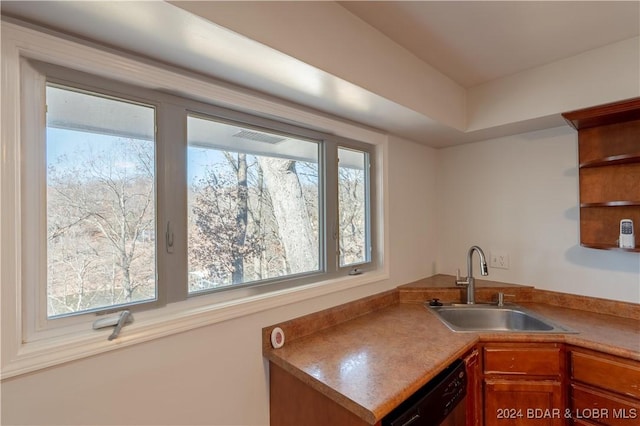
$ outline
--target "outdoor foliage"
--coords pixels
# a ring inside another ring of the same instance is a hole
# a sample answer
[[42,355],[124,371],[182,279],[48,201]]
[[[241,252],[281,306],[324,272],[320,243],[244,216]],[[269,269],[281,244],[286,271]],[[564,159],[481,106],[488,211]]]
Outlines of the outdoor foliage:
[[339,236],[340,240],[339,249],[339,262],[341,266],[364,262],[367,258],[366,248],[366,234],[367,230],[366,221],[366,199],[365,174],[363,169],[339,167],[338,171],[339,209]]
[[49,163],[47,174],[47,201],[48,315],[52,316],[153,298],[155,294],[155,252],[154,151],[153,142],[120,139],[100,149],[92,149],[92,145],[65,153]]
[[[197,291],[279,277],[318,269],[318,201],[317,164],[295,162],[290,160],[226,152],[219,152],[225,160],[209,164],[190,187],[189,218],[189,249],[190,291]],[[306,175],[301,180],[297,168],[306,169]],[[198,149],[194,149],[189,155],[198,155]]]
[[[153,142],[118,138],[104,149],[78,149],[56,158],[48,166],[47,197],[48,315],[54,316],[107,306],[155,298],[156,286],[155,187]],[[320,223],[318,163],[313,163],[223,151],[217,151],[216,160],[201,169],[188,186],[188,229],[189,291],[194,292],[315,271],[320,268],[319,236]],[[340,229],[341,265],[363,260],[364,253],[364,175],[362,170],[340,168]],[[205,148],[190,148],[190,155],[200,155]]]

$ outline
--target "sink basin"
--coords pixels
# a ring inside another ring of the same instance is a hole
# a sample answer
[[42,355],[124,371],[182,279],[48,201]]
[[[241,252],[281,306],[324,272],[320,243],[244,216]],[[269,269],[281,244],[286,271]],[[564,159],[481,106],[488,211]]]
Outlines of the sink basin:
[[575,331],[559,325],[539,315],[529,311],[522,307],[511,304],[507,306],[487,305],[460,305],[428,306],[442,322],[455,332],[473,331],[495,331],[518,332],[565,333],[575,333]]

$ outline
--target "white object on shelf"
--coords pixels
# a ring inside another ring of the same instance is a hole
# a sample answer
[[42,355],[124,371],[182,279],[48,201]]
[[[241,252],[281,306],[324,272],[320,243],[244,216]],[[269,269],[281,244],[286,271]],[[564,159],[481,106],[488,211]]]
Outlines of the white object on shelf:
[[622,248],[632,249],[635,248],[635,238],[633,225],[633,221],[630,219],[622,219],[620,222],[620,228],[619,247]]

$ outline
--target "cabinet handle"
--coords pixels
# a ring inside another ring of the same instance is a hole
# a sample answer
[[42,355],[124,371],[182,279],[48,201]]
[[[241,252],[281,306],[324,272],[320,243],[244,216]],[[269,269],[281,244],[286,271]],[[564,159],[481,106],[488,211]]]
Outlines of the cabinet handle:
[[406,426],[412,423],[420,418],[420,416],[419,414],[415,414],[414,416],[410,418],[407,422],[403,423],[402,426]]

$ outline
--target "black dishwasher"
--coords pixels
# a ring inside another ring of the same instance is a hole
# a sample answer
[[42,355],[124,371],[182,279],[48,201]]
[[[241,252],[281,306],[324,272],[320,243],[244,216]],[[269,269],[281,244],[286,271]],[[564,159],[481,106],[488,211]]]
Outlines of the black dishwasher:
[[466,395],[467,379],[464,360],[458,359],[426,384],[395,409],[382,419],[382,426],[409,426],[464,425],[466,420],[464,399]]

